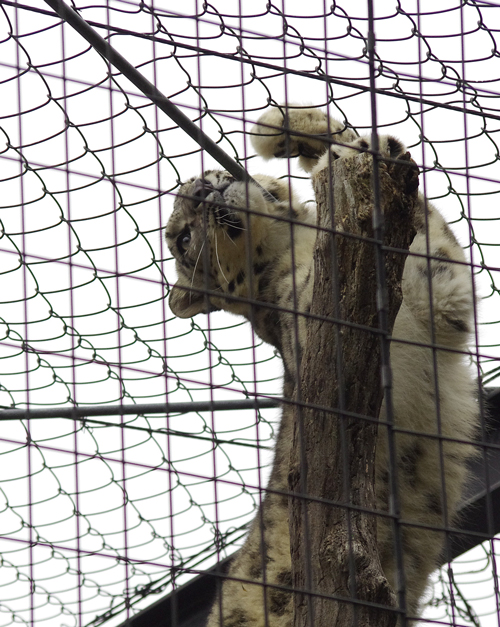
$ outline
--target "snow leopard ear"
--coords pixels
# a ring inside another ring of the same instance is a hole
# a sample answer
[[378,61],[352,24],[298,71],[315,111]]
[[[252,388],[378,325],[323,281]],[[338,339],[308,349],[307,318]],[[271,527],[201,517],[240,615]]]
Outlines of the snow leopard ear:
[[208,309],[206,296],[202,293],[194,291],[178,282],[172,287],[169,298],[169,306],[174,315],[180,318],[190,318],[200,313],[207,313],[220,310],[209,303]]

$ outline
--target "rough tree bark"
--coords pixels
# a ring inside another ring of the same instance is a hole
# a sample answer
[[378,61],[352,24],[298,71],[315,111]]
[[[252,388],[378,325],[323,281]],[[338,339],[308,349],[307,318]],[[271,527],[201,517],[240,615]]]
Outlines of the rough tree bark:
[[[304,408],[296,410],[289,481],[292,492],[375,510],[374,467],[377,424],[338,413],[341,399],[345,411],[378,418],[382,400],[379,335],[342,325],[311,319],[301,366],[300,401],[333,409],[328,411]],[[295,589],[308,589],[307,567],[309,562],[311,589],[323,596],[295,593],[295,627],[312,627],[311,608],[314,616],[314,627],[391,626],[398,620],[395,612],[379,610],[348,602],[351,598],[395,607],[396,598],[382,571],[376,545],[376,516],[297,497],[290,500],[290,522],[293,584]],[[311,313],[378,328],[375,253],[374,244],[343,236],[342,232],[373,239],[372,215],[373,205],[372,157],[367,153],[334,162],[330,173],[327,168],[316,177],[314,183],[318,206],[318,225],[339,230],[337,235],[319,231],[315,252],[314,296]],[[413,215],[417,195],[418,171],[407,152],[404,165],[380,163],[381,204],[385,221],[385,245],[407,250],[414,236]],[[402,253],[386,253],[389,334],[401,303],[401,278],[406,255]],[[305,538],[304,507],[307,511],[309,539]],[[346,601],[327,599],[328,594],[343,597]],[[301,450],[306,470],[301,476]],[[336,260],[332,259],[332,244],[336,247]],[[335,215],[332,220],[331,197]]]

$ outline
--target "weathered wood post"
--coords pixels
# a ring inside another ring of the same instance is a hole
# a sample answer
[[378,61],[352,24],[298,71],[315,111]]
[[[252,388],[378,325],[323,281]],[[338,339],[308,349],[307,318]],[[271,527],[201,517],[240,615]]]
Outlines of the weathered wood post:
[[[313,181],[318,202],[318,226],[337,231],[319,231],[315,251],[315,282],[311,314],[343,321],[347,324],[311,319],[308,324],[308,340],[302,359],[299,395],[301,403],[296,410],[289,482],[291,490],[300,496],[290,499],[290,522],[293,586],[300,590],[313,590],[318,596],[295,592],[295,627],[387,627],[394,626],[397,613],[366,606],[362,601],[395,608],[396,598],[382,571],[376,545],[376,517],[361,510],[375,510],[374,471],[377,424],[358,416],[378,417],[383,397],[380,362],[380,337],[377,313],[375,247],[372,222],[373,206],[373,157],[365,153],[351,158],[338,160],[317,175]],[[407,250],[414,236],[413,217],[418,185],[418,171],[407,152],[399,164],[379,162],[380,202],[385,222],[385,246],[396,248],[401,252],[385,252],[388,304],[388,330],[390,334],[401,303],[401,278]],[[306,498],[317,498],[362,509],[350,509]],[[307,404],[321,407],[326,409],[307,408]],[[376,331],[360,329],[357,324]]]

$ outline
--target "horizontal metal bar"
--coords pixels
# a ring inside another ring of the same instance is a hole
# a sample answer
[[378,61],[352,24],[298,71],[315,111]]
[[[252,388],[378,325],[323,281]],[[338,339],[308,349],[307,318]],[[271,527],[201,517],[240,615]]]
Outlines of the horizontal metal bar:
[[267,398],[246,399],[213,401],[194,401],[161,403],[91,406],[56,407],[29,409],[6,408],[0,410],[0,420],[63,418],[82,418],[96,416],[109,416],[186,413],[193,412],[221,411],[236,410],[263,409],[279,407],[281,399]]
[[[230,561],[234,558],[235,553],[185,584],[175,591],[168,594],[122,623],[119,627],[206,627],[207,618],[214,600],[218,584],[228,570]],[[472,464],[472,480],[459,513],[457,527],[460,531],[453,534],[447,557],[452,560],[492,536],[500,532],[500,461],[492,454],[488,459],[491,481],[489,487],[484,485],[484,469],[479,462]],[[500,441],[500,388],[486,390],[485,400],[490,431],[489,436],[492,441]],[[488,528],[486,512],[489,507],[492,511],[493,528]],[[444,554],[439,563],[446,564]]]

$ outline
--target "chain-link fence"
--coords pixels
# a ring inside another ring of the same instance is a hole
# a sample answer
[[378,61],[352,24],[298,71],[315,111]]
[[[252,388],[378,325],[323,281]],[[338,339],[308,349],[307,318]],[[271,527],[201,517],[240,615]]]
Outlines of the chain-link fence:
[[[273,399],[281,395],[282,365],[275,350],[261,341],[245,321],[222,313],[181,321],[171,314],[166,299],[177,274],[162,235],[179,183],[219,163],[44,3],[0,1],[0,72],[0,283],[0,386],[2,407],[27,411],[0,421],[0,624],[81,625],[116,624],[240,547],[266,484],[279,414]],[[262,162],[250,145],[248,131],[267,107],[292,101],[323,108],[361,135],[371,132],[367,7],[362,3],[228,0],[142,3],[112,0],[91,5],[72,4],[82,18],[232,159],[253,174],[263,172],[291,180],[303,198],[314,198],[309,180],[294,162]],[[500,343],[498,160],[500,54],[498,48],[500,21],[497,4],[475,1],[435,3],[411,1],[375,3],[377,115],[380,133],[391,133],[404,141],[420,169],[420,188],[443,212],[464,247],[474,273],[480,302],[471,359],[484,386],[498,386]],[[451,574],[439,574],[433,595],[440,621],[497,623],[496,572],[493,544],[480,547]],[[250,399],[245,409],[226,409],[218,402]]]

